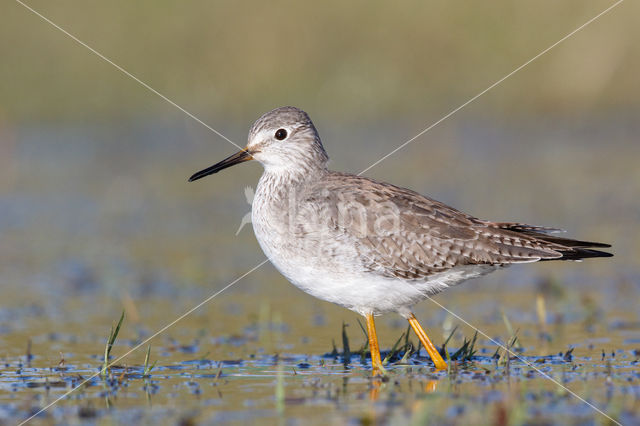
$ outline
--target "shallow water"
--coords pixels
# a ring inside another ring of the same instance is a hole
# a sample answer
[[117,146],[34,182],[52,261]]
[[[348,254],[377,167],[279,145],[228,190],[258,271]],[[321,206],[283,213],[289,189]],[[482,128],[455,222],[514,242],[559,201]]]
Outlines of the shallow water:
[[[0,417],[13,423],[29,416],[82,383],[80,388],[39,415],[34,421],[61,423],[107,419],[117,422],[203,422],[296,421],[313,423],[367,421],[435,421],[443,423],[498,422],[502,415],[512,422],[606,423],[601,415],[562,388],[559,383],[624,424],[638,423],[638,400],[640,396],[640,326],[635,312],[620,312],[599,304],[594,313],[591,299],[598,296],[597,290],[583,293],[581,306],[568,306],[572,291],[559,299],[546,294],[548,321],[542,329],[531,301],[537,294],[525,290],[475,294],[472,302],[461,290],[436,299],[499,343],[506,344],[510,336],[502,315],[503,309],[519,339],[508,365],[494,358],[498,345],[483,335],[478,336],[475,354],[469,362],[451,362],[451,372],[436,372],[424,351],[401,362],[402,351],[388,367],[389,376],[383,380],[372,379],[368,361],[357,354],[345,359],[341,322],[345,320],[350,351],[357,352],[367,341],[354,315],[327,304],[314,301],[292,289],[289,300],[276,301],[263,291],[236,290],[208,304],[117,362],[105,379],[98,375],[110,326],[117,318],[108,318],[109,310],[92,302],[105,296],[67,297],[57,312],[50,312],[42,300],[22,309],[2,309],[2,317],[11,319],[0,337],[4,353],[0,370]],[[190,296],[185,303],[172,304],[167,298],[146,297],[124,303],[129,312],[112,353],[112,361],[128,352],[169,321],[200,301]],[[433,306],[426,300],[417,313],[439,346],[454,324],[459,326],[448,346],[452,355],[465,337],[470,339],[474,331],[449,315],[434,314]],[[405,330],[405,323],[391,315],[378,319],[382,348],[387,353]],[[151,346],[150,364],[156,363],[148,376],[143,376],[146,347]],[[418,339],[411,335],[414,349]],[[27,356],[27,339],[32,343]]]

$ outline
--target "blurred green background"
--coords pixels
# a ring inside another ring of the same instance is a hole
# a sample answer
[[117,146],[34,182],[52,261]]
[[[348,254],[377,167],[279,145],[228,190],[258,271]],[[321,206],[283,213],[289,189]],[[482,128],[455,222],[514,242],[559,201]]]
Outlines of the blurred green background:
[[[258,164],[245,165],[188,185],[189,176],[237,149],[19,4],[8,0],[0,5],[0,151],[0,340],[7,356],[23,354],[27,338],[67,328],[99,336],[124,305],[138,310],[137,322],[151,332],[264,259],[249,226],[235,234],[249,208],[244,189],[257,183],[261,170]],[[608,1],[358,2],[55,1],[31,0],[27,4],[241,146],[252,121],[276,106],[295,105],[307,111],[318,128],[335,169],[358,173],[612,4]],[[514,268],[458,287],[438,297],[439,302],[479,325],[504,308],[516,323],[535,323],[535,307],[523,308],[538,283],[554,279],[565,292],[555,307],[577,322],[589,316],[587,304],[599,306],[595,336],[606,335],[616,317],[638,322],[637,301],[640,296],[640,138],[640,50],[639,3],[626,1],[365,174],[417,190],[482,218],[555,226],[569,230],[568,236],[612,243],[615,258],[581,263],[554,263]],[[206,324],[212,334],[241,330],[258,311],[273,311],[308,339],[288,347],[317,354],[326,349],[340,321],[355,321],[355,314],[315,300],[297,290],[266,265],[206,306],[197,325]],[[441,342],[443,312],[426,303],[418,311]],[[331,327],[303,320],[309,312],[326,314]],[[380,327],[383,338],[395,324],[391,315]],[[192,324],[187,320],[172,332],[187,335]],[[478,293],[491,299],[477,307],[472,302]],[[42,342],[43,352],[54,347]]]
[[[234,119],[243,124],[261,112],[278,105],[293,103],[329,119],[353,123],[408,117],[425,121],[458,105],[614,3],[609,1],[497,1],[484,4],[469,2],[323,2],[321,6],[298,2],[112,1],[35,1],[27,2],[45,16],[215,127]],[[182,119],[181,114],[51,27],[16,2],[5,2],[2,7],[2,61],[0,94],[6,119],[23,121],[136,120],[151,117]],[[637,4],[629,1],[528,68],[472,109],[489,115],[578,114],[637,108],[638,37]]]

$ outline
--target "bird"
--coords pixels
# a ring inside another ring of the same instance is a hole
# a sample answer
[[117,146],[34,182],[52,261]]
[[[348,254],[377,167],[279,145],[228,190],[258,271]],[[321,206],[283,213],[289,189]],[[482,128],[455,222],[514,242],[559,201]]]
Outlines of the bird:
[[413,313],[413,305],[452,286],[514,264],[556,260],[579,260],[613,255],[598,249],[612,247],[603,243],[575,240],[558,236],[559,229],[529,225],[518,222],[496,222],[480,219],[411,190],[358,175],[329,170],[328,157],[317,130],[307,113],[295,107],[284,106],[265,113],[250,128],[246,147],[217,163],[192,175],[189,183],[240,163],[256,159],[264,168],[256,189],[251,211],[251,220],[258,243],[270,261],[285,278],[303,291],[317,298],[340,305],[363,316],[366,321],[373,375],[384,375],[374,317],[391,312],[397,313],[407,320],[430,357],[436,371],[447,369],[447,364]]

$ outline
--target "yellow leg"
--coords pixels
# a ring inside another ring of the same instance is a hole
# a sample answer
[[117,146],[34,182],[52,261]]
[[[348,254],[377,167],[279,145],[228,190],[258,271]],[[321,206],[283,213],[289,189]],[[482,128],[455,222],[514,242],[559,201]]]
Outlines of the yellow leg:
[[369,341],[369,345],[371,356],[371,361],[374,374],[377,375],[385,371],[382,365],[379,348],[373,313],[365,315],[367,325],[367,329]]
[[441,370],[447,369],[447,365],[433,344],[428,337],[426,333],[417,320],[413,314],[411,313],[409,317],[407,318],[411,326],[428,353],[435,365],[436,369]]

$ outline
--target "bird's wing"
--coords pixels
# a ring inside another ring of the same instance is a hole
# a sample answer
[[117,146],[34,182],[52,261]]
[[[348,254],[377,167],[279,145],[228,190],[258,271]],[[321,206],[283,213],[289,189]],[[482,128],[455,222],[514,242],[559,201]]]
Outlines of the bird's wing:
[[571,253],[575,256],[590,257],[602,252],[586,248],[599,246],[595,243],[579,242],[586,245],[568,244],[575,241],[546,235],[551,229],[513,223],[496,223],[481,220],[410,190],[358,176],[331,172],[324,180],[306,194],[309,204],[324,206],[324,219],[336,238],[347,238],[356,245],[364,266],[371,270],[387,276],[407,279],[418,279],[462,265],[501,265],[559,259]]

